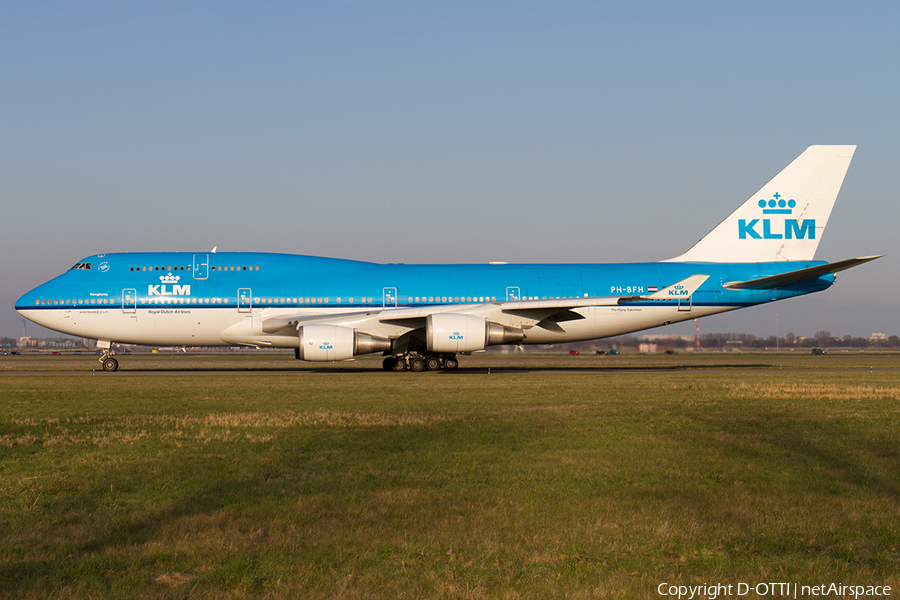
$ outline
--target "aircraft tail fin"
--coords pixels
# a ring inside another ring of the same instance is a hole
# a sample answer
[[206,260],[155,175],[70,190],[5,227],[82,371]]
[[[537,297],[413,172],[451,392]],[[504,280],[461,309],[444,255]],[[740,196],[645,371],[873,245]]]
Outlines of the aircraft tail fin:
[[811,146],[709,233],[683,254],[666,262],[764,262],[812,260],[855,150],[857,146],[820,145]]

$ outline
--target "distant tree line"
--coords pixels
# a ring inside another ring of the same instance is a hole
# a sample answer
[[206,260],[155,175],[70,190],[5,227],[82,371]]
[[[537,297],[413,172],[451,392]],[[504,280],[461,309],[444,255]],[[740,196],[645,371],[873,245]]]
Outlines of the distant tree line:
[[[796,336],[792,331],[779,338],[774,336],[760,337],[751,334],[737,333],[707,333],[700,336],[701,347],[707,349],[722,349],[734,346],[745,348],[831,348],[835,347],[870,348],[900,348],[900,337],[892,335],[882,339],[872,339],[847,335],[841,337],[833,336],[829,331],[819,331],[812,337]],[[678,336],[667,338],[657,338],[652,341],[661,347],[684,348],[695,346],[696,340],[688,340]],[[644,340],[634,336],[625,336],[618,339],[623,346],[635,346]]]

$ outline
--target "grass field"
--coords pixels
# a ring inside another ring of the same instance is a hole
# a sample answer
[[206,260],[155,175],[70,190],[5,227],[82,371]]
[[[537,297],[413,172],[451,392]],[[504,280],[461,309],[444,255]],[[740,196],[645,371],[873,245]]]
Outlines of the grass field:
[[280,356],[120,356],[123,372],[91,374],[95,357],[1,357],[0,366],[0,597],[26,598],[658,598],[657,585],[790,582],[808,585],[835,583],[900,586],[900,357],[849,354],[836,356],[680,355],[665,357],[464,357],[458,373],[384,373],[376,360],[302,369],[292,358]]

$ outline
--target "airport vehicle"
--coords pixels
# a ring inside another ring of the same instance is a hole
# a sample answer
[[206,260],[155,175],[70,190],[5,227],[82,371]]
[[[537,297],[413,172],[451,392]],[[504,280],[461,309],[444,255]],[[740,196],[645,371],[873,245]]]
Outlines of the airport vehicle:
[[225,252],[100,254],[84,258],[66,272],[21,296],[15,309],[29,320],[64,333],[98,340],[104,370],[118,370],[112,343],[172,346],[236,346],[293,348],[297,359],[309,361],[338,361],[369,353],[383,353],[385,370],[453,370],[459,367],[458,356],[499,344],[545,344],[603,338],[821,291],[833,285],[836,273],[879,257],[869,256],[830,263],[813,259],[856,146],[811,146],[683,255],[660,262],[600,264],[381,264],[300,255]]

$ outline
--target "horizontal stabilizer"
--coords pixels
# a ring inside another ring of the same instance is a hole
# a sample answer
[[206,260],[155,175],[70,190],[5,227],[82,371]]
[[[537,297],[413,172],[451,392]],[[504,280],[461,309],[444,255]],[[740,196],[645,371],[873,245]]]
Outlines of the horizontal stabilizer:
[[709,277],[709,275],[695,274],[661,290],[650,295],[639,296],[623,297],[618,299],[618,304],[641,301],[677,300],[689,298]]
[[747,289],[776,289],[791,284],[820,277],[830,273],[835,273],[870,261],[879,258],[883,255],[855,258],[828,264],[797,270],[777,275],[737,282],[726,283],[723,287],[734,290]]

